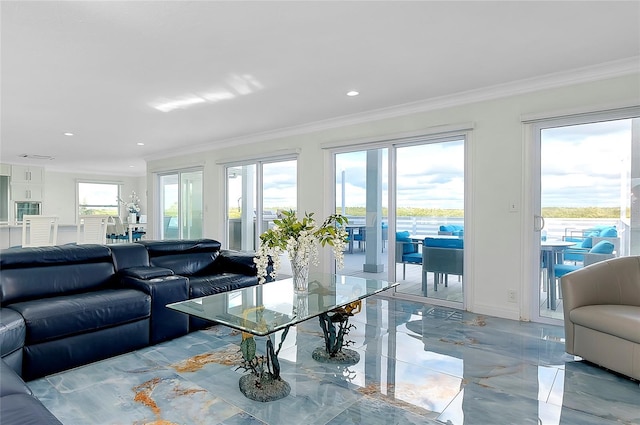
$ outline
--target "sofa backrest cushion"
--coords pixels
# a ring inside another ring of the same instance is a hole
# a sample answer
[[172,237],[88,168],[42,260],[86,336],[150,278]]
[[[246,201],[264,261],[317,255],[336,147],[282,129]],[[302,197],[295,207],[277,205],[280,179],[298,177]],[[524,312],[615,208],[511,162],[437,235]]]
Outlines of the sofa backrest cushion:
[[198,274],[202,274],[207,270],[215,268],[214,263],[220,252],[221,243],[211,239],[200,239],[196,240],[177,240],[155,241],[141,241],[140,244],[146,247],[149,257],[150,266],[161,267],[173,270],[177,275],[189,276]]
[[134,267],[149,267],[149,257],[147,251],[144,246],[143,246],[138,243],[124,243],[122,244],[113,244],[109,245],[112,255],[115,270],[118,271]]
[[59,246],[30,248],[15,248],[3,250],[0,256],[0,302],[4,305],[9,303],[64,294],[82,292],[108,287],[114,283],[114,267],[112,261],[110,248],[103,245],[63,245]]

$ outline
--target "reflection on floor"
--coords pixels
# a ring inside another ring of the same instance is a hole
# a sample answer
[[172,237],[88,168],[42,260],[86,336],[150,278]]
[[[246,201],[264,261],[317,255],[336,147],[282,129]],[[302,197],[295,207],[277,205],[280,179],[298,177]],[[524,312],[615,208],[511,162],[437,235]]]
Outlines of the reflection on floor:
[[[244,397],[237,388],[242,371],[236,371],[240,334],[222,326],[217,326],[151,347],[28,383],[36,395],[64,424],[329,424],[333,425],[440,424],[640,424],[640,389],[637,383],[576,359],[564,353],[563,328],[555,326],[514,321],[386,298],[370,298],[352,322],[357,327],[348,336],[361,357],[360,362],[351,367],[329,366],[312,360],[311,353],[321,342],[321,333],[314,319],[291,329],[280,354],[282,375],[291,385],[291,394],[282,400],[266,403],[254,402]],[[258,341],[258,347],[264,349],[264,341]]]

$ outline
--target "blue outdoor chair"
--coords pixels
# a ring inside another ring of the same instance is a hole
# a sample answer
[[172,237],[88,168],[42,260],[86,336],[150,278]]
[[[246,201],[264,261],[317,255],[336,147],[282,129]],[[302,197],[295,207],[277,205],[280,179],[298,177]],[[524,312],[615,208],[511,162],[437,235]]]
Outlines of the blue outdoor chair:
[[402,263],[403,267],[403,281],[406,276],[406,264],[415,264],[419,265],[422,264],[422,253],[420,248],[423,242],[412,240],[408,231],[404,231],[402,232],[396,232],[396,252],[395,250],[396,263]]
[[448,274],[463,276],[464,241],[460,238],[434,238],[428,237],[423,240],[422,255],[422,291],[425,296],[427,293],[427,272],[434,272],[434,291],[438,291],[438,284],[442,281],[447,288],[448,284]]
[[591,264],[611,258],[615,258],[614,250],[615,246],[611,241],[601,240],[587,252],[583,254],[583,265],[567,264],[557,264],[554,268],[556,280],[570,272],[577,270]]

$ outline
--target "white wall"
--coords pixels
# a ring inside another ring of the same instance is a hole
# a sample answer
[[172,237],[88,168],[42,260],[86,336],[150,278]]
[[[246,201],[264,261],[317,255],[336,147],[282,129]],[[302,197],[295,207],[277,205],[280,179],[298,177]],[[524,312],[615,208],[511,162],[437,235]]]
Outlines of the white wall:
[[56,215],[60,217],[60,224],[75,224],[77,215],[77,184],[78,180],[86,181],[115,183],[123,185],[122,194],[123,199],[127,201],[132,191],[135,191],[141,200],[141,213],[145,215],[147,210],[146,193],[146,177],[124,177],[86,174],[78,174],[49,171],[45,170],[45,186],[43,204],[43,214],[48,215]]
[[[498,99],[416,113],[256,143],[148,162],[149,205],[153,205],[153,172],[198,165],[204,166],[205,201],[204,236],[225,241],[224,217],[223,176],[222,167],[215,163],[282,150],[299,149],[299,209],[323,215],[330,211],[332,199],[333,176],[330,172],[328,153],[320,148],[321,143],[350,145],[353,141],[390,139],[407,132],[429,132],[436,127],[468,122],[475,123],[469,142],[470,153],[466,176],[473,183],[466,210],[465,245],[468,249],[465,282],[470,298],[467,308],[474,312],[515,319],[529,318],[529,299],[528,266],[531,253],[527,236],[532,228],[531,181],[525,181],[524,166],[532,159],[528,158],[526,126],[520,121],[523,115],[560,113],[564,111],[595,111],[618,105],[640,104],[640,74],[526,93]],[[508,289],[517,289],[520,303],[508,303],[506,295]],[[522,205],[518,212],[508,212],[510,200],[516,200]]]

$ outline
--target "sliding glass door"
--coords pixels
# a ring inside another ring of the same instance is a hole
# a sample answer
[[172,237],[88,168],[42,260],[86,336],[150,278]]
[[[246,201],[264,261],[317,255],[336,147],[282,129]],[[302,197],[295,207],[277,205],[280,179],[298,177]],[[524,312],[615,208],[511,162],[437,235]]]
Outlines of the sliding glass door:
[[[229,249],[245,251],[252,251],[257,248],[259,235],[273,225],[273,220],[279,217],[280,211],[297,210],[297,159],[285,158],[271,161],[259,161],[247,164],[240,164],[226,167],[227,185],[227,219],[228,243]],[[280,272],[285,273],[286,267]]]
[[335,177],[336,211],[347,216],[349,241],[345,255],[345,267],[340,273],[391,280],[400,283],[395,294],[411,298],[426,298],[452,304],[463,303],[465,164],[465,136],[454,137],[426,138],[390,142],[386,147],[335,154]]
[[457,137],[452,139],[440,139],[396,148],[396,189],[395,193],[396,215],[396,253],[395,257],[396,267],[395,280],[401,283],[397,289],[398,293],[458,303],[463,303],[464,211],[464,138]]
[[203,233],[202,225],[203,219],[203,185],[202,170],[186,170],[159,175],[160,199],[160,239],[197,239],[202,237]]
[[534,320],[563,320],[563,307],[560,279],[564,274],[597,261],[620,256],[640,254],[640,133],[640,118],[615,119],[615,116],[603,114],[599,116],[556,120],[535,124],[534,131],[537,147],[537,184],[535,204],[536,224],[534,232],[536,275],[532,282],[533,299],[537,301],[533,315]]

